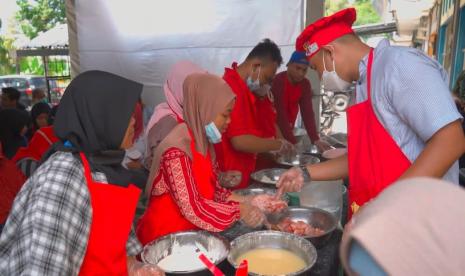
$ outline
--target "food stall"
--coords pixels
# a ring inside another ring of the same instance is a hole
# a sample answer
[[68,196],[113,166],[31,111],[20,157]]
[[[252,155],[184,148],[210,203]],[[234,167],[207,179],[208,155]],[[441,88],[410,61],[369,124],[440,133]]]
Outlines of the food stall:
[[[232,1],[217,1],[205,0],[192,2],[164,1],[162,5],[153,1],[127,2],[99,1],[66,1],[72,75],[89,70],[103,70],[120,75],[144,84],[143,102],[152,107],[163,100],[162,85],[166,74],[171,65],[182,59],[188,59],[213,73],[219,74],[234,61],[242,60],[256,43],[266,37],[273,39],[280,48],[284,59],[287,60],[295,48],[295,38],[305,26],[323,15],[323,1],[238,0]],[[315,206],[300,204],[309,202],[297,194],[289,194],[285,196],[289,207],[281,218],[277,219],[275,224],[256,229],[247,228],[239,222],[234,226],[218,236],[202,232],[184,232],[166,236],[146,245],[141,257],[145,262],[168,266],[176,264],[177,272],[164,268],[168,275],[213,275],[207,268],[208,262],[216,264],[224,275],[235,275],[236,262],[242,257],[244,245],[256,244],[283,247],[301,257],[305,263],[300,273],[287,275],[338,275],[341,270],[339,260],[339,245],[342,234],[339,219],[329,212]],[[317,162],[324,159],[311,145],[303,145],[306,150],[291,158],[275,160],[276,169],[283,169],[296,165]],[[274,175],[269,182],[257,175],[248,192],[274,193],[276,189]],[[302,223],[315,227],[313,235],[294,235],[293,233]],[[199,264],[198,256],[203,254],[208,257],[206,261]],[[319,97],[315,97],[314,105],[318,106]],[[106,39],[100,39],[103,32]],[[285,70],[283,65],[278,71]],[[187,260],[193,255],[194,259]]]

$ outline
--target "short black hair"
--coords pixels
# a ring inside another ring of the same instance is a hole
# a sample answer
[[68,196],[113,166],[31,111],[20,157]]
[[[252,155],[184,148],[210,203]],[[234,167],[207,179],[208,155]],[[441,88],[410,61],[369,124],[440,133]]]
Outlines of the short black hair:
[[281,65],[283,61],[280,50],[276,43],[271,40],[267,38],[266,38],[256,45],[249,54],[246,59],[247,60],[251,59],[252,58],[267,59],[277,63],[279,64],[277,65]]
[[5,87],[7,88],[2,88],[2,93],[7,95],[10,100],[14,100],[19,101],[20,97],[20,93],[16,88],[12,87]]

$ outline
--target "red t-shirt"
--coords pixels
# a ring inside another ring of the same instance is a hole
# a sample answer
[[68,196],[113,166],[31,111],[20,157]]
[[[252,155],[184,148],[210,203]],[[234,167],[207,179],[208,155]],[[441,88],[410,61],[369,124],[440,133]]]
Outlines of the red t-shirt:
[[274,107],[272,99],[269,98],[273,97],[271,95],[261,99],[257,99],[256,104],[258,126],[261,133],[260,137],[267,138],[276,138],[276,124],[277,116],[276,111]]
[[237,188],[244,188],[248,186],[250,175],[255,169],[257,155],[255,154],[236,151],[233,147],[230,140],[234,137],[244,135],[251,135],[263,137],[263,130],[258,127],[258,110],[256,104],[258,100],[252,92],[248,88],[246,84],[237,72],[237,63],[233,63],[232,68],[225,68],[225,72],[223,78],[229,85],[236,96],[236,101],[231,114],[231,122],[226,132],[223,136],[222,142],[215,147],[218,163],[222,171],[235,170],[242,172],[242,181]]
[[293,133],[293,129],[300,106],[301,115],[308,134],[312,142],[319,140],[312,103],[312,92],[310,83],[306,78],[301,82],[296,84],[292,84],[287,77],[287,70],[276,75],[273,81],[272,90],[274,98],[275,106],[277,113],[277,122],[285,139],[293,143],[297,143]]

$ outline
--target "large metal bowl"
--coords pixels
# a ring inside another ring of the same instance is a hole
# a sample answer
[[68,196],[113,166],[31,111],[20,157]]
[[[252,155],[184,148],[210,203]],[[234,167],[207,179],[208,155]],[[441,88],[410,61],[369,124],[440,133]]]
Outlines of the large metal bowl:
[[[263,194],[274,195],[276,194],[277,190],[276,188],[245,188],[247,189],[242,189],[236,190],[232,193],[234,193],[241,196],[252,196],[259,195]],[[286,216],[287,216],[287,207],[280,212],[274,213],[269,213],[265,214],[268,222],[273,224],[277,223],[281,220]],[[286,193],[280,198],[288,203],[289,203],[289,198]]]
[[297,155],[290,157],[292,156],[281,156],[277,158],[276,162],[281,165],[288,166],[299,166],[303,165],[319,163],[320,159],[314,156],[303,154],[297,154]]
[[[309,271],[315,263],[317,259],[317,252],[314,246],[310,242],[305,239],[292,234],[275,231],[258,231],[241,236],[234,240],[231,244],[230,252],[228,258],[228,262],[237,269],[238,265],[235,261],[243,254],[251,250],[256,249],[270,248],[277,249],[284,249],[292,252],[302,258],[306,263],[306,267],[303,269],[287,275],[288,276],[293,276],[308,275]],[[259,274],[249,272],[249,275],[260,276]]]
[[[230,249],[229,242],[224,238],[210,233],[206,231],[186,231],[184,232],[179,232],[164,236],[144,246],[141,256],[143,262],[153,264],[158,264],[162,259],[171,254],[177,248],[184,246],[189,247],[198,247],[200,246],[207,251],[207,257],[211,258],[216,265],[217,265],[224,261],[227,257]],[[184,271],[165,269],[166,275],[191,275],[196,276],[211,275],[207,268],[188,270]],[[198,254],[193,250],[192,258],[198,258]],[[178,261],[182,262],[188,261],[184,259]]]
[[263,187],[265,188],[250,188],[240,189],[233,191],[233,193],[242,196],[253,196],[263,194],[275,195],[278,189],[270,187],[269,188]]
[[318,208],[310,207],[289,207],[287,216],[294,222],[302,221],[312,226],[320,229],[324,231],[324,233],[320,235],[316,236],[302,236],[311,242],[316,248],[320,248],[325,245],[330,238],[333,232],[337,226],[337,220],[334,215],[324,210]]
[[265,169],[255,172],[251,174],[251,178],[255,181],[261,183],[269,185],[274,185],[274,187],[279,179],[280,175],[286,171],[286,169],[278,168],[271,168],[269,169]]

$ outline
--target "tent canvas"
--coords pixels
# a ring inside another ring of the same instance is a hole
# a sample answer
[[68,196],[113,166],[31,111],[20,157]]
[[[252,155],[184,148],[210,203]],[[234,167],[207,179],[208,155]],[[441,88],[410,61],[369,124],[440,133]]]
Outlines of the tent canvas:
[[95,69],[108,71],[134,80],[144,84],[143,99],[152,106],[163,100],[162,85],[169,67],[179,60],[188,59],[215,74],[222,75],[225,67],[230,66],[233,61],[242,61],[253,47],[264,38],[270,38],[280,46],[285,63],[294,49],[295,40],[304,24],[305,0],[156,0],[119,1],[103,0],[67,1],[67,8],[70,37],[70,53],[74,73]]

